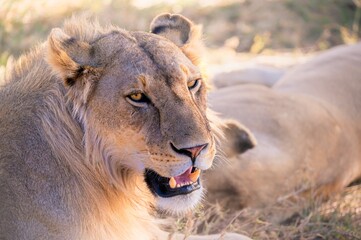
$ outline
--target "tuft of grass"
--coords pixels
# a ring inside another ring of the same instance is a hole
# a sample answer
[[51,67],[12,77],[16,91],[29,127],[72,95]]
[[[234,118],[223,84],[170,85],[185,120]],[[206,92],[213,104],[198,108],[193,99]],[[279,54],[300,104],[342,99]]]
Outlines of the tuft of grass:
[[298,212],[286,221],[279,223],[271,221],[268,209],[252,209],[248,208],[236,210],[234,209],[227,209],[227,206],[223,206],[218,203],[205,203],[195,211],[182,218],[178,218],[172,226],[167,230],[182,232],[186,234],[207,234],[227,232],[236,232],[250,237],[254,239],[264,239],[268,240],[287,239],[294,240],[298,239],[307,240],[320,240],[324,239],[331,240],[361,240],[361,185],[356,185],[346,189],[342,192],[326,202],[316,202],[310,207]]

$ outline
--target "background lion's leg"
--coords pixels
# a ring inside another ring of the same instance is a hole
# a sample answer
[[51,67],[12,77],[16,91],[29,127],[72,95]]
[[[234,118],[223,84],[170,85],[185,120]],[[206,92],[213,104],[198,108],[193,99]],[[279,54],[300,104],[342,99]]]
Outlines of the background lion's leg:
[[251,240],[251,239],[243,235],[232,233],[219,234],[209,235],[202,235],[204,236],[195,235],[185,236],[187,235],[177,233],[173,234],[166,233],[167,236],[165,238],[161,238],[161,240],[219,240],[217,239],[226,240]]

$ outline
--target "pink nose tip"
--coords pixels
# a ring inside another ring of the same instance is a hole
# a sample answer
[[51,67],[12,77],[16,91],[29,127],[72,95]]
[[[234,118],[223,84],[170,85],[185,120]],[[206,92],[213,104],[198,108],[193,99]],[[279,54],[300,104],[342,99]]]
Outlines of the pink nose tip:
[[207,147],[208,144],[204,144],[188,148],[182,148],[180,149],[176,148],[171,142],[171,146],[174,151],[181,154],[189,156],[192,160],[195,160],[199,155],[203,149]]
[[203,149],[208,145],[206,144],[204,144],[202,145],[189,148],[184,148],[183,150],[187,151],[191,153],[191,158],[194,159],[198,156]]

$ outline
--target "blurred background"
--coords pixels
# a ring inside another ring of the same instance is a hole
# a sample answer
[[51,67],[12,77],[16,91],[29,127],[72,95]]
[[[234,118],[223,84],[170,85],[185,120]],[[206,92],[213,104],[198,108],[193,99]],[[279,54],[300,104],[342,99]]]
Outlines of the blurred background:
[[316,51],[324,50],[336,45],[354,43],[360,38],[361,10],[361,0],[198,0],[76,0],[0,0],[0,67],[5,65],[10,56],[16,57],[36,44],[45,40],[51,28],[60,26],[65,18],[78,13],[85,12],[93,14],[103,23],[111,23],[132,30],[143,30],[148,31],[150,22],[155,15],[164,12],[181,13],[199,24],[203,25],[205,42],[208,49],[206,58],[213,72],[222,71],[226,68],[231,69],[235,65],[260,63],[286,67],[303,60],[305,56]]
[[[151,20],[157,15],[164,12],[180,13],[197,23],[203,25],[205,45],[207,49],[205,58],[207,62],[210,75],[244,68],[249,69],[256,66],[266,67],[266,74],[276,79],[288,68],[303,61],[319,52],[340,44],[351,44],[360,40],[361,32],[361,0],[198,0],[32,0],[0,0],[0,80],[6,64],[10,58],[16,58],[36,44],[45,41],[51,29],[55,27],[61,27],[64,19],[72,15],[85,12],[96,16],[102,24],[112,23],[129,30],[141,30],[148,31]],[[219,232],[223,230],[240,232],[258,239],[360,239],[361,208],[349,204],[345,199],[357,199],[356,195],[348,194],[346,198],[329,203],[333,210],[335,205],[350,209],[358,214],[335,214],[334,210],[328,215],[307,211],[294,223],[280,226],[264,221],[257,213],[244,211],[240,213],[225,212],[218,206],[206,206],[207,211],[197,211],[192,215],[182,219],[174,220],[173,230],[197,233]],[[263,77],[253,74],[254,79]],[[227,81],[233,76],[227,74]],[[247,78],[253,73],[247,72]]]

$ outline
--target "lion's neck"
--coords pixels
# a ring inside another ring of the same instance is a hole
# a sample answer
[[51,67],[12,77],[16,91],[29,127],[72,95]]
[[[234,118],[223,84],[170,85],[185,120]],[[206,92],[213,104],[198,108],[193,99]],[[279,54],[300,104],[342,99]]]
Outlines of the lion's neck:
[[[48,111],[43,113],[46,117],[42,122],[42,126],[51,149],[57,159],[58,163],[68,168],[72,181],[77,186],[69,190],[72,197],[69,197],[70,205],[75,206],[74,209],[79,216],[80,226],[80,233],[83,239],[151,239],[153,233],[159,230],[150,213],[150,204],[152,197],[146,188],[143,177],[125,169],[119,171],[122,181],[122,185],[115,187],[110,182],[105,172],[90,163],[95,161],[88,161],[84,143],[84,126],[73,116],[71,106],[68,106],[64,100],[64,90],[56,87],[48,91],[47,98],[50,99],[45,107]],[[98,154],[97,157],[104,157],[104,154]]]
[[[84,230],[81,238],[88,239],[153,239],[158,233],[160,231],[152,216],[149,213],[148,201],[147,196],[142,195],[142,191],[136,189],[126,189],[127,192],[119,191],[112,189],[105,189],[95,192],[90,189],[86,191],[94,195],[87,199],[87,206],[82,206],[83,215],[84,217],[82,229]],[[140,179],[130,178],[127,180],[136,182]]]

